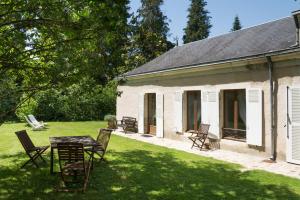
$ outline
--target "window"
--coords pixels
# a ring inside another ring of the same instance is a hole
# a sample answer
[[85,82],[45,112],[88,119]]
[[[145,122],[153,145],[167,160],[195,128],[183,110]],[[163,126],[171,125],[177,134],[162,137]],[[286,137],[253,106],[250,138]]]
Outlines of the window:
[[201,92],[199,91],[188,91],[187,94],[187,130],[197,130],[201,121]]
[[154,93],[149,93],[147,94],[148,100],[148,117],[147,115],[148,121],[148,125],[147,130],[148,128],[148,133],[153,134],[155,135],[156,133],[156,94]]
[[246,91],[243,89],[239,89],[235,90],[224,90],[224,115],[223,138],[245,141],[246,137]]

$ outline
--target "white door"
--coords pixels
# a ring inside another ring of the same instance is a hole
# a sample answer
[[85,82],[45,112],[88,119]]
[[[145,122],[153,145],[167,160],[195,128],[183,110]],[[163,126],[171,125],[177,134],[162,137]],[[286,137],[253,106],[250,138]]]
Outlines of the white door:
[[246,140],[247,144],[259,146],[262,146],[262,89],[251,88],[246,90]]
[[220,137],[219,118],[219,90],[213,90],[209,91],[203,91],[201,94],[202,98],[201,99],[201,111],[202,123],[206,124],[210,124],[209,133],[214,136],[214,137],[219,139]]
[[181,91],[179,91],[174,93],[174,101],[173,99],[174,105],[174,131],[177,133],[182,133],[183,131],[183,92]]
[[164,126],[164,98],[163,94],[157,93],[156,94],[156,136],[159,137],[163,138]]
[[288,128],[287,137],[287,161],[292,163],[299,164],[300,164],[300,87],[297,88],[293,87],[292,88],[288,88],[288,122],[287,126]]
[[141,93],[143,94],[139,94],[138,105],[138,132],[142,134],[144,134],[144,119],[145,121],[144,116],[144,111],[145,107],[144,103],[145,101],[144,97],[145,99],[145,94]]

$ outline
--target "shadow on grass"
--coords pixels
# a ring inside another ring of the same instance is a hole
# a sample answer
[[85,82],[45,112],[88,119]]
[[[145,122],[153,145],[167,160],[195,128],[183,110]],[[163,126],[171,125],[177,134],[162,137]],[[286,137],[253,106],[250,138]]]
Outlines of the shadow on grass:
[[28,166],[26,170],[20,170],[19,166],[26,160],[25,156],[19,154],[13,155],[0,155],[0,159],[12,164],[4,166],[0,166],[0,199],[67,199],[107,199],[210,199],[288,199],[300,199],[300,196],[293,191],[287,186],[283,184],[267,183],[261,183],[250,177],[252,172],[241,172],[236,168],[229,164],[205,161],[185,162],[177,158],[171,153],[155,153],[151,151],[139,150],[120,152],[110,150],[108,153],[108,163],[97,163],[91,175],[89,185],[86,193],[57,193],[53,191],[54,186],[58,185],[59,177],[49,175],[49,166],[38,169]]

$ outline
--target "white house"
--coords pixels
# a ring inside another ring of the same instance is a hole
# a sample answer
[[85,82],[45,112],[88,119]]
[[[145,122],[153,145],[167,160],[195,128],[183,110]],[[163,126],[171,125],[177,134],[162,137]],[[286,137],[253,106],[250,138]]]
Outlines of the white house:
[[138,118],[138,133],[147,133],[162,137],[185,141],[187,131],[197,129],[200,123],[209,123],[211,136],[219,139],[221,148],[242,152],[261,155],[281,159],[300,164],[300,57],[299,34],[300,12],[296,11],[292,16],[219,36],[190,43],[174,48],[155,59],[125,74],[126,83],[117,87],[121,94],[117,101],[117,118],[121,119],[123,115]]

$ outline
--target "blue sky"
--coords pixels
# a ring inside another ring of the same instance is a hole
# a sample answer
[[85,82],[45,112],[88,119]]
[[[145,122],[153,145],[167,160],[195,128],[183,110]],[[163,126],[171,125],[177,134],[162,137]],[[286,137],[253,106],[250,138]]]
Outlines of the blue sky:
[[[206,8],[210,13],[211,18],[211,22],[213,26],[209,37],[220,35],[229,32],[232,26],[234,16],[237,15],[239,16],[243,27],[244,28],[253,26],[285,17],[290,16],[292,11],[299,10],[300,8],[300,1],[290,0],[207,0],[207,4]],[[190,0],[164,0],[164,4],[161,8],[164,13],[171,21],[169,22],[170,34],[169,38],[172,42],[176,36],[179,38],[179,43],[182,44],[183,28],[186,26],[188,13],[187,10],[190,4]],[[136,9],[140,7],[140,0],[131,0],[130,4],[132,11],[136,11]]]

